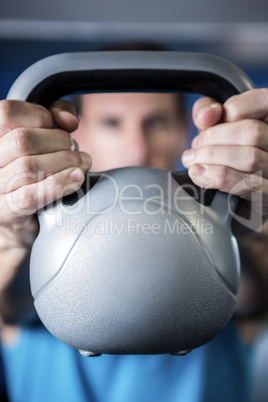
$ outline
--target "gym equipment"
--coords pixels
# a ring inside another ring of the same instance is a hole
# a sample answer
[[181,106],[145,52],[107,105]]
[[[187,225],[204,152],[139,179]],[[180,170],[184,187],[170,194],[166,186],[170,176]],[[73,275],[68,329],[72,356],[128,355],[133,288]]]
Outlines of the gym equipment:
[[[86,356],[104,354],[157,354],[168,353],[181,355],[209,341],[222,330],[234,312],[240,269],[238,248],[230,226],[238,198],[221,192],[201,189],[194,185],[185,172],[168,172],[146,167],[130,167],[98,173],[88,173],[81,189],[38,212],[40,231],[32,249],[30,269],[30,278],[35,307],[41,320],[51,333]],[[211,96],[222,102],[231,96],[253,88],[253,83],[239,68],[225,60],[211,55],[194,53],[142,51],[121,51],[60,54],[41,60],[22,73],[10,90],[7,98],[31,101],[47,106],[60,97],[78,91],[97,92],[130,91],[174,92],[185,91]]]

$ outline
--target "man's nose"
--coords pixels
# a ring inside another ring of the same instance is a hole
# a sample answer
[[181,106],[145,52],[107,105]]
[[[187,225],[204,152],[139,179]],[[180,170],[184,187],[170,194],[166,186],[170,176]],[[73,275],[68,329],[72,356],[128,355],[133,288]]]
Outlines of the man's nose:
[[128,164],[132,166],[139,166],[146,165],[148,150],[148,146],[146,142],[145,134],[141,128],[137,128],[134,130],[130,130],[132,131],[128,133],[128,138],[126,144],[126,149],[125,147],[126,155],[128,160]]

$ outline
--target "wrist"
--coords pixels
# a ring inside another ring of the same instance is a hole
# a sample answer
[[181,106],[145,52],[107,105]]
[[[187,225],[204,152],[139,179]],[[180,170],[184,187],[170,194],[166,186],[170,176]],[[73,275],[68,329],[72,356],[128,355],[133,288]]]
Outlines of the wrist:
[[24,225],[19,227],[10,225],[11,226],[6,226],[0,225],[0,253],[3,252],[14,249],[23,249],[28,250],[31,248],[34,241],[38,233],[39,227],[38,221],[36,216],[33,216],[31,220]]

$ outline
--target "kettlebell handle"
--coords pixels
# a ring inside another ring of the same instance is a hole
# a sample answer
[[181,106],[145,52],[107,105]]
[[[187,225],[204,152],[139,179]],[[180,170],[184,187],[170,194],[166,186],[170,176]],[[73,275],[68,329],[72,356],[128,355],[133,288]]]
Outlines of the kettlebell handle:
[[254,84],[246,74],[237,66],[222,58],[209,54],[166,51],[104,51],[100,52],[83,52],[58,54],[43,59],[37,62],[24,71],[13,84],[6,98],[32,102],[48,107],[57,99],[75,92],[181,92],[187,92],[210,96],[223,104],[231,96],[254,88]]

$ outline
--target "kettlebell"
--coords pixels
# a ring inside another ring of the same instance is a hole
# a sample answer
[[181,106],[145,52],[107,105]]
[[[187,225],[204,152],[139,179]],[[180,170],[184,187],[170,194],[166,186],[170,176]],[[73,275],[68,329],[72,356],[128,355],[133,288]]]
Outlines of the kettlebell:
[[[128,167],[97,173],[87,173],[85,181],[80,190],[53,203],[38,212],[40,231],[33,245],[30,264],[30,284],[36,310],[45,327],[61,341],[77,349],[86,356],[105,354],[169,354],[181,355],[208,342],[220,332],[230,319],[234,311],[239,283],[240,267],[238,247],[231,230],[232,215],[236,208],[237,198],[219,191],[202,189],[192,183],[187,172],[169,172],[147,167]],[[144,51],[115,51],[60,54],[46,58],[36,63],[23,72],[11,87],[8,98],[28,101],[49,107],[54,100],[77,91],[96,92],[187,92],[208,95],[223,103],[231,96],[255,88],[248,76],[236,66],[226,60],[209,54],[193,53]]]

